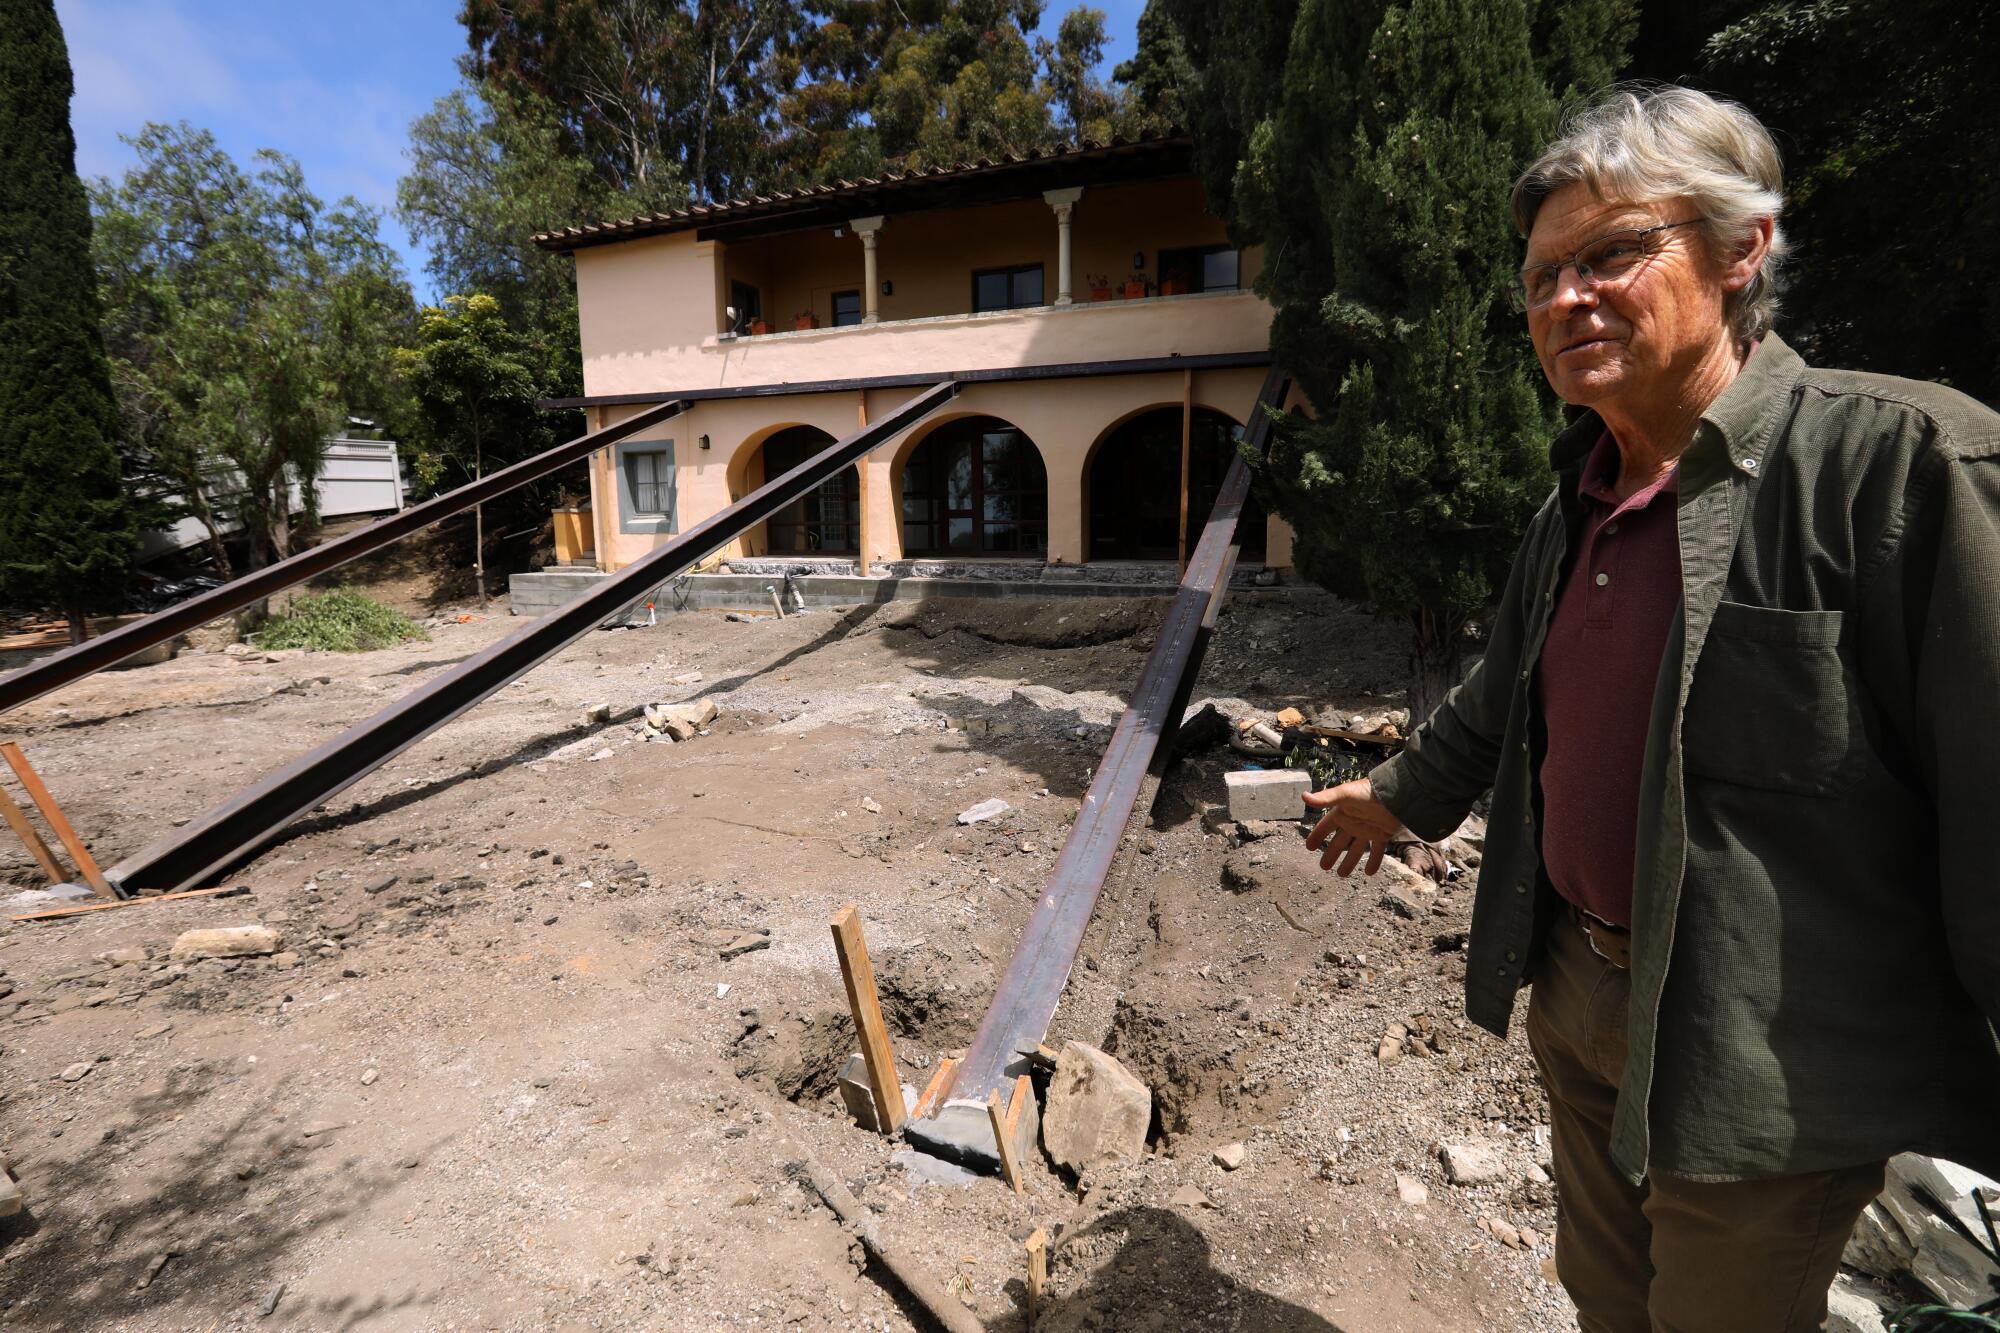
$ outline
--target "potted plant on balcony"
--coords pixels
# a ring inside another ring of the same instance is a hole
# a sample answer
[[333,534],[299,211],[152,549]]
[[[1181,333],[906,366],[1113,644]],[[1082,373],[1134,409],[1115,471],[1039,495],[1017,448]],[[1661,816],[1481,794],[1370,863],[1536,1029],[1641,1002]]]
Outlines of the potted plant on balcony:
[[1086,279],[1090,292],[1090,300],[1095,301],[1107,301],[1113,298],[1114,292],[1108,275],[1091,275]]
[[1189,283],[1184,273],[1177,271],[1164,272],[1159,283],[1158,294],[1162,296],[1173,296],[1185,294],[1189,291]]
[[808,308],[795,313],[794,330],[802,331],[816,329],[820,326],[815,309]]
[[1126,299],[1137,299],[1144,298],[1148,293],[1148,281],[1143,275],[1133,274],[1126,279],[1123,286],[1123,294]]
[[749,330],[753,336],[761,336],[771,332],[771,325],[760,316],[754,318],[750,321]]

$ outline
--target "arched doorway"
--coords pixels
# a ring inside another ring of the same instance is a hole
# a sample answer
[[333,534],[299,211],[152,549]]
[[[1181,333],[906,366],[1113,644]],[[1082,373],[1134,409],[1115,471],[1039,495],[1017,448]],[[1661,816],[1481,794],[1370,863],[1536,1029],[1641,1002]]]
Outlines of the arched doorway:
[[[1181,462],[1183,413],[1179,407],[1161,407],[1141,413],[1113,428],[1097,445],[1088,471],[1090,560],[1178,560],[1184,536],[1186,552],[1191,553],[1218,495],[1227,466],[1234,457],[1244,429],[1225,414],[1208,408],[1194,408],[1189,424],[1188,479],[1185,532],[1182,528]],[[1265,556],[1266,521],[1263,509],[1252,496],[1246,499],[1237,530],[1243,560],[1260,562]]]
[[904,550],[910,556],[1045,555],[1047,548],[1047,474],[1039,450],[1021,430],[996,417],[982,416],[957,419],[936,429],[916,446],[905,464],[901,486]]
[[[860,481],[857,469],[853,465],[786,507],[766,521],[766,550],[769,555],[855,555],[860,549]],[[761,445],[763,481],[774,480],[823,450],[835,437],[818,427],[799,425],[778,430]]]

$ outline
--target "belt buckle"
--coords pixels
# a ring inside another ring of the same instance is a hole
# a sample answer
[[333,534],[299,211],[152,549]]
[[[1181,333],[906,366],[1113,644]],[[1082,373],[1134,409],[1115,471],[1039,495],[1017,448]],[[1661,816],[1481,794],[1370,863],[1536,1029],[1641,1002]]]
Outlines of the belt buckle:
[[1609,923],[1601,923],[1591,914],[1580,908],[1575,908],[1576,919],[1593,953],[1609,964],[1622,970],[1629,970],[1629,947],[1624,951],[1627,961],[1622,961],[1600,945],[1593,925],[1602,924],[1609,928]]

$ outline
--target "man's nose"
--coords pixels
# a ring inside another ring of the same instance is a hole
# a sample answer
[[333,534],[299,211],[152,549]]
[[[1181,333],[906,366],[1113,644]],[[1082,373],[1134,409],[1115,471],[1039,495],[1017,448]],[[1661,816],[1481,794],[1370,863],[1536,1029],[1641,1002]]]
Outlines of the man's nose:
[[1571,262],[1558,269],[1556,294],[1549,304],[1549,311],[1554,318],[1560,320],[1580,309],[1594,308],[1598,303],[1593,284],[1584,279],[1575,263]]

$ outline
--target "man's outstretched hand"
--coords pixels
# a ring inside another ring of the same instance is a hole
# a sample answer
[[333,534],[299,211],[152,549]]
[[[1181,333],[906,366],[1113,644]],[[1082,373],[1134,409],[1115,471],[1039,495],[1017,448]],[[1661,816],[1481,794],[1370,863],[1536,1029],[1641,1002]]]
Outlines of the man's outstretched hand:
[[1323,850],[1320,860],[1321,869],[1336,869],[1338,876],[1348,877],[1366,855],[1366,875],[1377,873],[1390,840],[1401,828],[1401,821],[1374,797],[1371,782],[1365,778],[1302,796],[1306,806],[1325,812],[1306,840],[1308,850]]

